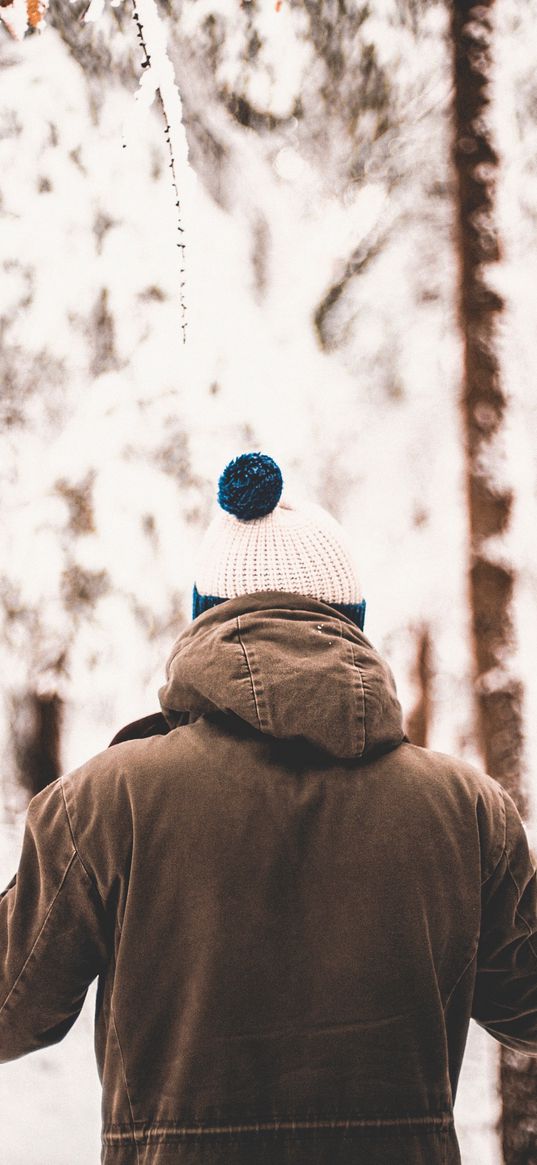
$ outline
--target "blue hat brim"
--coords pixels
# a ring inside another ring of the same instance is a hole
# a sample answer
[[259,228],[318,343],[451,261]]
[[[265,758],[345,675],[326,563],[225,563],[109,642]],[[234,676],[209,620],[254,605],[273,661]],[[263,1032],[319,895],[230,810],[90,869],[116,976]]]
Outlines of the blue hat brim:
[[[366,607],[366,601],[364,598],[361,602],[352,604],[345,604],[329,603],[328,605],[332,607],[349,618],[357,625],[360,630],[364,631]],[[198,592],[196,585],[194,585],[193,590],[192,615],[193,620],[210,608],[227,601],[227,597],[221,597],[209,595],[203,595]]]

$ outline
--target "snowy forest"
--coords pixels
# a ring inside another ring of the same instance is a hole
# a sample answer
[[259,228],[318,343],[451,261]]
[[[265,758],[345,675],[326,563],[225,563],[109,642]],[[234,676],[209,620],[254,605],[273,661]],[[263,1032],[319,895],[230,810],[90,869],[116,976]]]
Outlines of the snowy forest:
[[[193,556],[213,509],[216,479],[228,460],[247,450],[263,450],[279,461],[288,488],[327,507],[351,533],[367,602],[367,635],[393,667],[410,741],[465,758],[498,779],[515,799],[534,844],[537,837],[537,544],[537,396],[532,385],[537,349],[533,283],[537,254],[537,0],[132,0],[0,0],[1,526],[0,608],[2,668],[0,814],[0,882],[5,886],[17,868],[26,809],[31,795],[104,748],[123,723],[154,711],[170,644],[190,619]],[[99,1158],[99,1084],[93,1060],[93,988],[78,1022],[61,1045],[1,1067],[2,1160],[11,1165],[94,1165]],[[537,1060],[506,1050],[472,1023],[455,1115],[464,1165],[533,1165],[537,1160]]]

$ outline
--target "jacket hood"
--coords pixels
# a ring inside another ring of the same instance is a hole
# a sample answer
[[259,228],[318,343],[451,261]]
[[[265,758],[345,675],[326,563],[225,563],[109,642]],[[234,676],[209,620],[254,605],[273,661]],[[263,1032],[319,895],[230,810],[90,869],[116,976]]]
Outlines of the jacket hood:
[[190,719],[216,712],[232,713],[266,735],[279,739],[303,739],[338,758],[364,759],[398,746],[404,738],[401,710],[390,669],[355,623],[323,602],[293,593],[270,591],[232,598],[200,615],[176,640],[166,665],[167,681],[158,693],[162,710],[171,728],[185,722],[185,713],[191,713]]

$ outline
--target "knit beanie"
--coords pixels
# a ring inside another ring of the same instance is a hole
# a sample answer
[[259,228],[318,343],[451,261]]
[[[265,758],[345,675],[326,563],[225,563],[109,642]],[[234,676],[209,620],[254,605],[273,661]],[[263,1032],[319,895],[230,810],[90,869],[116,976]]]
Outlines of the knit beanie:
[[226,599],[261,591],[279,590],[316,598],[339,609],[363,629],[366,606],[355,570],[351,546],[341,525],[319,505],[312,503],[293,504],[290,500],[281,498],[283,487],[281,470],[274,460],[266,454],[256,452],[241,455],[228,464],[219,478],[218,489],[219,510],[214,517],[202,541],[197,560],[193,593],[193,618]]

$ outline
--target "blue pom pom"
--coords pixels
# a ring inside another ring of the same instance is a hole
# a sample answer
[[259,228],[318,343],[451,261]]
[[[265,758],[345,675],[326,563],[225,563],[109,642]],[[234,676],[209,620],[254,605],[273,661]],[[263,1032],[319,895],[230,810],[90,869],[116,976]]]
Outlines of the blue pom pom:
[[260,453],[249,453],[237,457],[226,466],[219,479],[218,486],[218,500],[221,507],[241,520],[250,520],[265,516],[274,510],[281,496],[283,485],[282,475],[279,467],[270,456]]

